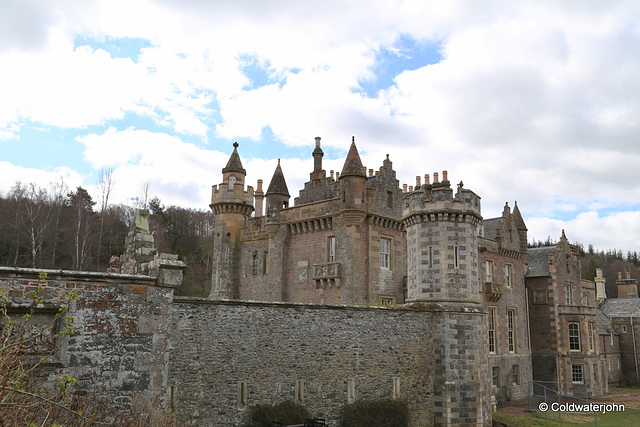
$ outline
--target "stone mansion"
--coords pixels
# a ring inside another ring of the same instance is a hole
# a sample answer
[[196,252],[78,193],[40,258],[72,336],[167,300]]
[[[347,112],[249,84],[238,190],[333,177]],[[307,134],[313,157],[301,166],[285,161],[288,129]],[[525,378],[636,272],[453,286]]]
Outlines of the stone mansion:
[[[554,247],[527,249],[527,228],[517,205],[505,205],[501,217],[486,219],[481,216],[481,198],[461,183],[452,186],[447,171],[417,177],[415,186],[400,185],[388,155],[377,171],[364,169],[353,137],[341,172],[323,170],[321,139],[316,137],[311,176],[292,203],[285,176],[286,168],[279,160],[265,193],[260,179],[255,190],[247,182],[237,143],[222,173],[222,182],[213,186],[210,206],[215,214],[212,280],[209,298],[177,297],[173,290],[181,283],[184,264],[175,257],[157,253],[143,214],[127,236],[126,252],[107,274],[0,267],[0,293],[7,296],[8,310],[23,310],[33,287],[42,287],[45,297],[41,317],[47,320],[63,302],[64,290],[74,289],[80,298],[69,307],[75,334],[59,346],[51,360],[52,377],[64,374],[77,378],[77,386],[97,399],[107,399],[113,420],[135,420],[148,415],[149,425],[239,426],[251,406],[292,400],[337,426],[343,406],[358,400],[403,399],[408,405],[411,426],[438,425],[491,425],[491,396],[502,402],[526,397],[531,379],[554,382],[566,393],[595,395],[606,391],[609,378],[620,379],[620,362],[630,364],[639,357],[621,356],[622,343],[630,342],[618,329],[635,332],[628,305],[611,307],[607,314],[597,309],[604,285],[582,280],[577,252],[564,235]],[[638,290],[630,280],[622,281],[629,296]]]

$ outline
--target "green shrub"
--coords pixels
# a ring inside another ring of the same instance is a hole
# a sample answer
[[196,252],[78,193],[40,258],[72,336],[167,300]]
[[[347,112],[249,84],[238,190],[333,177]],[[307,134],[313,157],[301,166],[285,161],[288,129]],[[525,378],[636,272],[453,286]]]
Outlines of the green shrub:
[[342,427],[370,427],[374,426],[385,427],[407,427],[409,424],[409,411],[406,402],[401,400],[386,399],[384,400],[361,400],[345,406],[342,411],[341,423]]
[[310,417],[309,411],[303,406],[290,401],[285,401],[275,405],[266,404],[255,406],[248,409],[244,425],[246,427],[273,427],[273,421],[281,422],[285,424],[300,424],[304,423],[304,419]]

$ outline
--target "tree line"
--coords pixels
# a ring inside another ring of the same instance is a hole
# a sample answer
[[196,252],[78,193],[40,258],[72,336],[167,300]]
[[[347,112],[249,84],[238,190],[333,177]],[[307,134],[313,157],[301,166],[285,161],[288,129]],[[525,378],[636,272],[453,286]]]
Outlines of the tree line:
[[193,295],[205,295],[208,291],[211,269],[213,226],[214,217],[211,211],[189,209],[173,206],[164,206],[159,198],[155,197],[147,201],[148,185],[144,196],[134,201],[134,206],[110,203],[109,199],[113,188],[112,174],[108,171],[100,174],[98,185],[99,194],[96,201],[83,186],[71,189],[61,180],[44,187],[31,183],[16,182],[5,196],[0,195],[0,265],[48,269],[63,269],[83,271],[106,271],[113,255],[119,256],[124,253],[125,238],[133,222],[136,208],[148,208],[150,212],[150,230],[154,237],[158,251],[177,254],[188,266],[181,291]]
[[[631,274],[631,278],[640,279],[640,254],[636,251],[630,251],[625,252],[619,249],[596,250],[592,244],[585,245],[581,243],[577,242],[571,244],[577,247],[578,251],[578,256],[581,263],[582,274],[582,278],[593,281],[596,275],[596,269],[601,268],[606,282],[605,287],[608,298],[618,298],[616,281],[620,272],[625,278],[627,272]],[[534,239],[527,245],[531,248],[550,246],[559,243],[549,237],[543,241],[537,241]]]

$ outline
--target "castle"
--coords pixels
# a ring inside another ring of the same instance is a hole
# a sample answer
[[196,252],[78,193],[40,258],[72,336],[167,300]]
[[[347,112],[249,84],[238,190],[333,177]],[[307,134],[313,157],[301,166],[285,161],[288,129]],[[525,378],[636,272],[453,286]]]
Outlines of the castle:
[[341,173],[323,171],[321,140],[316,137],[311,177],[290,207],[290,195],[280,160],[265,193],[260,179],[255,190],[247,185],[237,143],[222,173],[222,183],[213,186],[210,208],[215,212],[212,283],[209,298],[174,297],[174,288],[181,283],[183,264],[173,257],[156,253],[143,215],[127,239],[127,249],[116,274],[45,271],[0,267],[0,290],[7,294],[9,307],[23,307],[29,291],[37,284],[46,291],[46,310],[61,304],[62,290],[75,288],[80,299],[70,310],[76,332],[54,356],[55,371],[78,378],[78,387],[111,401],[114,419],[133,419],[146,411],[153,426],[170,419],[187,425],[220,426],[238,425],[249,406],[292,400],[336,424],[341,407],[358,399],[401,398],[408,403],[411,425],[491,425],[491,396],[504,401],[526,397],[532,378],[567,384],[564,392],[599,394],[606,388],[606,371],[596,330],[596,285],[582,280],[576,252],[563,235],[558,246],[527,250],[527,229],[518,207],[505,206],[500,218],[482,219],[480,197],[460,183],[453,189],[447,171],[416,178],[416,186],[401,187],[388,155],[377,172],[363,166],[353,137]]

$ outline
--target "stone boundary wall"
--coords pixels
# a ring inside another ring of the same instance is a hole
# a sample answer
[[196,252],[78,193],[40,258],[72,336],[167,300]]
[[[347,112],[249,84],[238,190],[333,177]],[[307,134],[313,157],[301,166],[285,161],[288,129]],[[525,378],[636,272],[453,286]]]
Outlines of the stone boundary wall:
[[243,416],[252,405],[277,403],[288,400],[300,400],[313,416],[326,418],[329,425],[338,426],[340,409],[352,399],[381,399],[397,397],[408,401],[412,426],[433,425],[434,332],[432,312],[412,309],[282,303],[223,301],[176,297],[171,312],[171,350],[169,358],[168,404],[178,421],[195,426],[239,426]]
[[44,299],[35,309],[35,313],[47,324],[53,320],[58,308],[69,301],[61,295],[66,291],[74,289],[79,297],[69,305],[68,313],[72,318],[71,324],[74,328],[74,334],[66,338],[48,362],[49,381],[53,382],[55,377],[65,374],[76,379],[76,390],[104,413],[119,426],[129,421],[139,421],[162,426],[164,418],[167,374],[169,311],[173,298],[173,289],[156,286],[156,278],[147,276],[0,267],[0,293],[8,296],[7,307],[9,313],[24,313],[32,304],[32,298],[28,293],[42,287],[39,293]]

